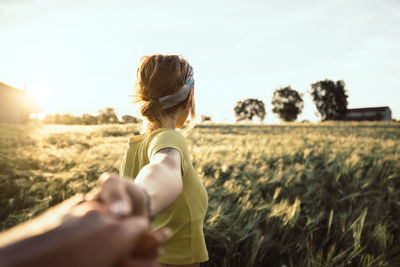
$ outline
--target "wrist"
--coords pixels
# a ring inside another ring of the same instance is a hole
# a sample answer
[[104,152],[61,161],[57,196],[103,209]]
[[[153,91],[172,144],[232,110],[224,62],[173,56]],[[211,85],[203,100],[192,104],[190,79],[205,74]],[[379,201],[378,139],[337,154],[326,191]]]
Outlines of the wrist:
[[152,202],[152,199],[148,191],[145,187],[141,186],[140,186],[145,197],[145,202],[147,214],[150,222],[152,222],[154,218],[154,214]]

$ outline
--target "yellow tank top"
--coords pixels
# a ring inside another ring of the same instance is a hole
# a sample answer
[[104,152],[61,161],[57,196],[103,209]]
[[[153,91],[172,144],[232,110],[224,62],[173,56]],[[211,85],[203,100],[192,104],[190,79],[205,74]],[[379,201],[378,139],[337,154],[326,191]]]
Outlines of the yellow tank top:
[[193,167],[186,141],[182,134],[174,130],[161,128],[154,131],[148,134],[132,137],[129,142],[128,147],[121,164],[120,173],[120,177],[130,177],[135,178],[141,169],[150,162],[151,157],[160,150],[164,148],[173,148],[179,151],[181,155],[183,189],[182,193],[170,208],[156,216],[153,223],[153,227],[155,230],[166,227],[170,228],[172,231],[171,237],[167,240],[163,246],[163,254],[156,259],[157,263],[179,265],[203,262],[208,260],[208,255],[205,242],[203,230],[203,223],[208,203],[208,196],[205,188]]

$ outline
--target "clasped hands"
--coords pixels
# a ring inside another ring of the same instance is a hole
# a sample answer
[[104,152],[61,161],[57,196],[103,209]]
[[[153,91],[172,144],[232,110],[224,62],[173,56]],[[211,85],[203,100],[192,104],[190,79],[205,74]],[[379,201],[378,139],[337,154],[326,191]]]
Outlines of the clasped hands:
[[107,267],[111,266],[132,267],[159,266],[153,261],[160,252],[160,245],[169,237],[169,229],[163,229],[153,232],[150,227],[150,217],[147,196],[145,192],[131,181],[119,178],[116,174],[105,173],[100,178],[98,186],[84,196],[78,195],[55,206],[37,218],[14,228],[0,235],[3,240],[9,240],[8,244],[0,244],[0,266],[11,266],[85,266]]

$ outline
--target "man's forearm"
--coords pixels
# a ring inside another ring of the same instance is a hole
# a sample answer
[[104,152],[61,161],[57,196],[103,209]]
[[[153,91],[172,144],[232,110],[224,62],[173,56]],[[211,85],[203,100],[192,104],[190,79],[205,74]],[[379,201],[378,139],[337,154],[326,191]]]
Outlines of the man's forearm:
[[80,202],[83,198],[83,194],[78,194],[51,208],[44,213],[33,219],[29,221],[16,226],[0,234],[0,248],[20,240],[44,233],[45,232],[55,228],[61,224],[63,219],[63,216],[69,212],[73,206]]

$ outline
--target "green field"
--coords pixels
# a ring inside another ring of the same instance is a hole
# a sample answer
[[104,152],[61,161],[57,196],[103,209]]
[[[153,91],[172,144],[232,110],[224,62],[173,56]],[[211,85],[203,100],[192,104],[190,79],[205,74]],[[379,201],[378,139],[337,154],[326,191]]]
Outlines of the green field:
[[[209,205],[205,225],[205,231],[210,260],[205,266],[400,266],[400,123],[323,123],[319,124],[248,125],[198,125],[188,139],[195,167],[201,176],[209,194]],[[5,230],[36,215],[77,192],[86,192],[94,186],[99,175],[105,171],[117,171],[129,137],[137,132],[136,125],[66,126],[38,126],[0,125],[0,229]]]

